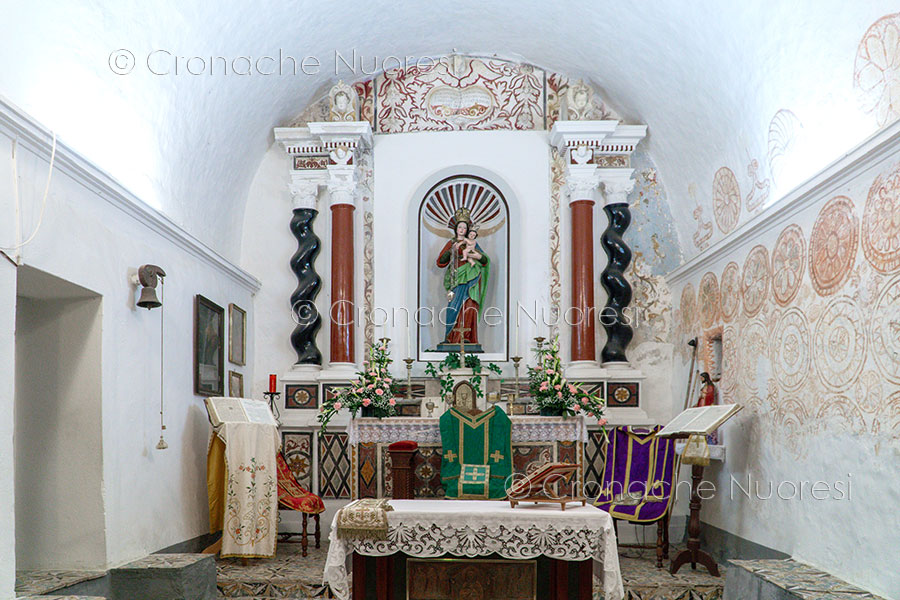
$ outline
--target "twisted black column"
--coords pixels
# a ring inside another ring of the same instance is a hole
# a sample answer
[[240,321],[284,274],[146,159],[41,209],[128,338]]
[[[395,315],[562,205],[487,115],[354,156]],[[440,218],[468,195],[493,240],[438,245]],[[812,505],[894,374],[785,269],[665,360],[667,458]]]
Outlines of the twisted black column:
[[296,325],[291,335],[291,344],[297,354],[297,364],[322,365],[322,356],[316,345],[316,335],[321,325],[321,318],[315,306],[314,301],[321,287],[321,279],[314,269],[314,261],[320,250],[320,240],[313,231],[312,224],[319,211],[314,208],[296,208],[293,212],[290,228],[298,243],[298,248],[290,261],[291,269],[297,278],[298,284],[290,299],[292,310]]
[[630,209],[627,202],[606,205],[603,209],[609,220],[609,224],[601,237],[601,243],[608,257],[608,263],[601,275],[601,282],[608,295],[607,302],[601,314],[601,322],[607,334],[607,340],[601,352],[602,363],[613,362],[627,362],[625,351],[633,336],[633,330],[625,319],[624,310],[630,303],[632,298],[632,288],[624,276],[624,272],[631,260],[632,252],[622,238],[631,221]]

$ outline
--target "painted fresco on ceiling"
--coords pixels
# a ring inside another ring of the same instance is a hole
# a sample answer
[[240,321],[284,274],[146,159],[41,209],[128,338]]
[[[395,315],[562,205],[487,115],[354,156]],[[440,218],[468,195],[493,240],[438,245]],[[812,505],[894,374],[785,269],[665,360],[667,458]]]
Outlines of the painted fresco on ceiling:
[[[571,120],[619,119],[618,115],[609,107],[591,85],[581,80],[573,80],[559,73],[548,72],[534,65],[499,59],[451,55],[435,59],[434,64],[423,61],[423,66],[389,70],[353,86],[359,97],[359,118],[369,122],[376,134],[422,131],[495,130],[549,130],[555,121],[564,118]],[[328,120],[328,97],[325,95],[305,108],[288,126],[299,127],[311,122]]]
[[633,220],[625,233],[624,239],[632,249],[635,260],[643,260],[650,272],[655,275],[663,275],[670,272],[682,263],[682,253],[665,187],[660,180],[658,171],[650,155],[642,150],[636,150],[632,156],[635,185],[628,197]]
[[876,176],[862,194],[834,196],[820,206],[810,231],[794,223],[783,226],[771,253],[760,244],[715,272],[709,272],[682,288],[674,319],[674,344],[683,363],[690,359],[687,341],[696,335],[703,339],[721,335],[723,349],[721,391],[725,402],[739,402],[759,419],[758,435],[770,435],[784,444],[797,459],[807,454],[806,438],[829,431],[842,431],[900,443],[900,216],[900,162]]

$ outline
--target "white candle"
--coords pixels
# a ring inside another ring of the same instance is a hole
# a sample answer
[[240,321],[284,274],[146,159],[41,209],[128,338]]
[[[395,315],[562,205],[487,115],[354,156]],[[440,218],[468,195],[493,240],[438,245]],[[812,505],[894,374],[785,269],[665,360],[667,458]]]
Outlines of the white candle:
[[517,323],[514,331],[515,341],[515,356],[519,356],[519,337],[518,339],[519,329]]
[[413,358],[413,351],[411,343],[411,326],[409,316],[407,318],[407,339],[408,353],[408,357]]

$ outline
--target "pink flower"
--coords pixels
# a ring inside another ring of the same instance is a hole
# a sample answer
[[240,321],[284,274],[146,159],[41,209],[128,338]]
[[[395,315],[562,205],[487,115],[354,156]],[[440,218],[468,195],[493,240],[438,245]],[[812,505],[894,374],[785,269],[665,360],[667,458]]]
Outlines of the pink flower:
[[342,407],[342,403],[338,401],[339,402],[335,402],[334,405],[333,404],[335,410],[340,410]]
[[581,411],[581,407],[580,406],[576,404],[573,409],[576,413]]
[[370,384],[366,387],[369,389],[374,389],[375,385],[374,383],[372,384]]
[[554,387],[555,390],[561,390],[561,386],[560,384],[556,384]]
[[563,397],[563,395],[561,391],[560,391],[558,392],[557,393],[558,397],[561,398]]
[[385,378],[384,380],[386,384],[388,384],[392,383],[392,379],[390,378]]
[[369,372],[370,376],[376,376],[376,371],[373,370]]
[[576,389],[574,385],[570,384],[568,384],[568,388],[571,394],[572,392],[572,394],[576,393]]
[[603,426],[607,424],[608,422],[608,420],[604,418],[602,418],[598,420],[598,425]]
[[389,405],[391,406],[395,406],[396,404],[396,400],[393,398],[392,397],[389,401]]
[[363,406],[368,407],[371,403],[371,399],[367,398],[364,398],[362,402],[362,404]]
[[545,380],[541,385],[540,387],[540,391],[546,391],[548,388],[548,384]]
[[547,369],[547,373],[552,375],[553,374],[556,372],[552,369]]
[[540,366],[536,366],[535,369],[535,371],[541,371],[544,369]]
[[580,401],[583,406],[588,406],[589,402],[588,398],[587,397],[583,397]]
[[355,390],[356,392],[357,393],[362,393],[364,388],[363,387],[359,387]]
[[384,392],[384,390],[382,389],[377,389],[375,393],[379,396],[383,396]]

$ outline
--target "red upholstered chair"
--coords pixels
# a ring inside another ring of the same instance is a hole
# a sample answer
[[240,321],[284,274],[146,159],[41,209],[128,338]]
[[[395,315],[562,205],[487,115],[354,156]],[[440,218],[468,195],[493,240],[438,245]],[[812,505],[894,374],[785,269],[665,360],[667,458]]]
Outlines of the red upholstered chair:
[[413,463],[415,455],[418,451],[418,444],[413,441],[399,441],[389,445],[388,450],[390,454],[393,484],[393,499],[414,499],[414,474]]
[[286,541],[297,535],[301,535],[302,556],[307,556],[308,542],[307,536],[308,516],[313,515],[315,523],[315,547],[320,549],[320,514],[326,510],[321,498],[300,486],[289,467],[282,452],[277,453],[277,464],[278,472],[277,477],[279,506],[285,509],[297,511],[302,513],[302,533],[283,533],[279,536],[282,541]]

